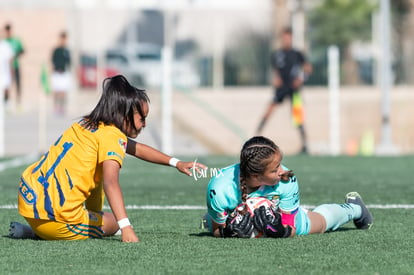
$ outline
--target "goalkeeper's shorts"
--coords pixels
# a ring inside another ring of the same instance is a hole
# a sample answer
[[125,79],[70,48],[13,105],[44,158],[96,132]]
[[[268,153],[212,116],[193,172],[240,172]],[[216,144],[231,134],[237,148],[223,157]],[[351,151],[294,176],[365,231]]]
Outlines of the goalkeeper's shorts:
[[307,214],[308,212],[308,210],[304,208],[300,207],[295,217],[296,235],[307,235],[309,234],[311,225],[310,220]]

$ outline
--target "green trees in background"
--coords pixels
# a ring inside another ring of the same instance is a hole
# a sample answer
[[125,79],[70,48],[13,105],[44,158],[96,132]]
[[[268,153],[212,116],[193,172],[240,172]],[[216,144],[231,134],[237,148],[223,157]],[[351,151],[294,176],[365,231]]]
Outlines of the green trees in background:
[[[308,38],[311,42],[312,53],[315,60],[319,60],[319,63],[326,63],[325,57],[327,47],[333,44],[337,45],[341,51],[343,84],[356,84],[359,82],[357,72],[358,70],[357,61],[352,58],[350,51],[350,46],[353,41],[363,41],[370,42],[373,29],[380,27],[378,26],[373,26],[373,23],[379,24],[373,20],[372,15],[379,10],[379,1],[371,0],[322,0],[320,4],[311,9],[307,15],[308,20],[309,32]],[[403,42],[412,34],[413,28],[410,24],[409,18],[412,14],[413,0],[390,0],[392,19],[392,38],[394,61],[394,71],[396,83],[409,83],[410,75],[411,70],[407,69],[414,65],[414,61],[411,61],[413,56],[409,49]],[[374,61],[372,59],[369,66],[372,66]]]
[[310,44],[314,58],[321,60],[325,60],[326,50],[330,45],[337,45],[341,53],[343,78],[343,84],[356,84],[358,81],[356,71],[358,71],[356,62],[351,58],[350,46],[353,41],[367,41],[371,39],[371,35],[372,29],[371,25],[373,12],[377,6],[374,1],[366,0],[323,0],[320,5],[314,7],[308,14],[308,23]]
[[[307,28],[305,35],[310,47],[309,58],[314,67],[314,72],[306,84],[311,85],[327,85],[327,48],[331,45],[337,45],[340,49],[341,57],[341,84],[374,84],[374,72],[376,57],[368,47],[359,51],[366,54],[358,59],[351,53],[351,46],[355,42],[362,42],[369,46],[372,42],[373,31],[378,30],[378,18],[374,19],[379,10],[380,0],[311,0],[301,0],[306,4],[305,17]],[[233,42],[226,50],[224,57],[224,85],[228,86],[239,85],[269,85],[269,56],[271,48],[271,33],[261,33],[256,30],[244,30],[233,35]],[[410,70],[414,65],[414,53],[410,50],[414,40],[411,36],[414,30],[414,26],[412,18],[413,14],[414,0],[390,0],[392,19],[392,39],[394,79],[396,83],[414,84],[414,70]],[[284,21],[278,24],[285,25]]]

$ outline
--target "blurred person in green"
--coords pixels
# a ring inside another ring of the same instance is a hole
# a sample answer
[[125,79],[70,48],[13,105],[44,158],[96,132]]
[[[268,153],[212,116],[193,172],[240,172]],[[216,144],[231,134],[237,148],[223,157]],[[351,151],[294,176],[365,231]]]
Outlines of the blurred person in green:
[[62,31],[59,36],[58,45],[54,49],[52,54],[52,58],[53,72],[51,78],[51,86],[53,94],[54,104],[54,109],[56,114],[60,115],[64,115],[66,110],[66,97],[71,88],[71,80],[70,69],[71,61],[70,52],[67,46],[67,33],[64,31]]
[[[21,79],[19,59],[20,57],[24,52],[24,48],[22,43],[20,39],[14,36],[12,32],[12,25],[9,23],[7,23],[4,28],[5,32],[6,40],[11,46],[12,50],[13,48],[14,55],[12,67],[13,67],[12,73],[13,75],[13,79],[16,85],[16,100],[18,107],[21,103]],[[8,101],[10,96],[10,92],[7,88],[5,93],[5,97],[6,105]]]

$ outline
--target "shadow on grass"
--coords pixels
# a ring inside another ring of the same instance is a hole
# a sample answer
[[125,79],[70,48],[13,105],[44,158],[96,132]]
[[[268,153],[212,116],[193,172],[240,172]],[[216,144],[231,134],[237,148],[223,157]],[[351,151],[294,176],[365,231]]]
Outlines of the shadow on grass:
[[38,238],[40,237],[32,238],[14,238],[8,235],[4,235],[1,237],[13,240],[32,240],[39,241],[43,241],[43,239]]
[[[201,232],[199,233],[190,233],[189,236],[192,237],[212,237],[212,234],[209,232]],[[340,228],[334,231],[329,231],[325,232],[325,234],[327,233],[344,232],[349,231],[360,230],[356,228],[348,228],[344,227],[346,228]]]
[[209,232],[201,232],[199,233],[190,233],[189,236],[194,237],[212,237],[212,234]]
[[345,231],[343,232],[348,231],[360,230],[356,228],[344,227],[343,228],[339,228],[334,231],[328,231],[324,233],[332,233]]

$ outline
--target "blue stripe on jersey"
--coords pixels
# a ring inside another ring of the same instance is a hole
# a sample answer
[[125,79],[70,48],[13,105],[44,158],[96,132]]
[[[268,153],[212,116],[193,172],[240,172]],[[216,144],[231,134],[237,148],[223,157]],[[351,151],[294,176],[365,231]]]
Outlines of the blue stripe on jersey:
[[32,174],[36,172],[42,165],[46,159],[49,153],[50,152],[48,152],[44,154],[43,157],[43,158],[36,167],[33,168],[32,173]]
[[56,177],[56,173],[53,173],[54,178],[56,183],[56,187],[58,191],[59,195],[59,203],[61,207],[63,205],[65,201],[65,197],[61,188],[58,178]]
[[58,146],[57,145],[61,139],[63,135],[61,135],[56,141],[54,144],[54,146]]
[[68,171],[67,170],[66,168],[65,171],[65,172],[67,176],[70,189],[74,188],[73,187],[73,184],[70,176]]
[[46,178],[44,177],[42,172],[41,171],[41,175],[38,179],[39,182],[43,185],[44,191],[44,197],[45,195],[44,202],[44,207],[49,219],[54,221],[55,219],[54,213],[51,200],[48,191],[49,183],[48,183]]
[[39,219],[40,218],[39,215],[37,208],[37,202],[35,202],[33,206],[33,210],[34,216],[35,219]]
[[49,186],[48,180],[51,175],[54,174],[54,170],[55,170],[57,166],[61,161],[68,151],[73,145],[73,143],[67,142],[66,141],[63,145],[63,151],[59,154],[57,158],[45,175],[41,172],[41,176],[38,178],[38,182],[43,185],[44,189],[44,195],[45,197],[44,202],[44,206],[50,220],[55,220],[55,218],[51,200],[47,190]]
[[53,172],[54,174],[54,171],[57,166],[66,154],[68,151],[73,145],[73,143],[69,142],[65,142],[63,145],[63,150],[58,156],[56,160],[47,172],[46,175],[46,180],[50,177]]

